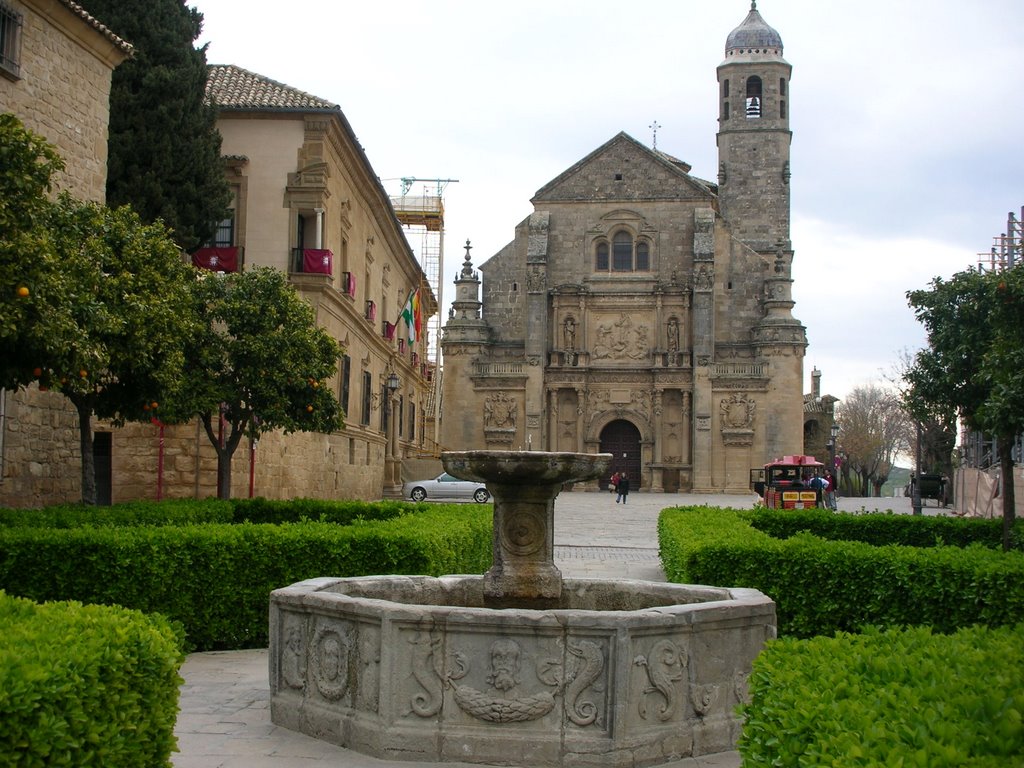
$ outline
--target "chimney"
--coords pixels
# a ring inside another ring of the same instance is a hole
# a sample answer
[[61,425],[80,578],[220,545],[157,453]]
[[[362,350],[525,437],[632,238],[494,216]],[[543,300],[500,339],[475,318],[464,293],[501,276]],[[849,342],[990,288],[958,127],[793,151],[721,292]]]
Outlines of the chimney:
[[813,400],[820,400],[821,396],[821,371],[814,367],[811,374],[812,382],[812,392],[811,392]]

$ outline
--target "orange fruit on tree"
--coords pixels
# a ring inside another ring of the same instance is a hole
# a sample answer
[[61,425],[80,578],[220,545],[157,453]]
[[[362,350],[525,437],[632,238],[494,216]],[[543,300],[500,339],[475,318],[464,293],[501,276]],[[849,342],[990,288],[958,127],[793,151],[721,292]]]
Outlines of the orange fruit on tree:
[[43,372],[41,368],[37,367],[33,369],[33,375],[37,378],[41,377],[41,376]]
[[30,295],[30,289],[26,286],[22,285],[16,289],[16,293],[18,297],[25,298]]

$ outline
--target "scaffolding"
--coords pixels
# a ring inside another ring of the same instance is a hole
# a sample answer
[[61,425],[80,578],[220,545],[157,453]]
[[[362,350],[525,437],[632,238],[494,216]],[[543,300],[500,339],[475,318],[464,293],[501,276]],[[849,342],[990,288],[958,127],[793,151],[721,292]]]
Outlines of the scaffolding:
[[[454,179],[426,179],[404,176],[401,180],[401,196],[391,198],[391,202],[400,223],[405,227],[407,240],[416,255],[430,287],[437,301],[437,310],[427,322],[427,359],[432,371],[432,390],[428,399],[428,416],[436,418],[440,399],[441,364],[440,355],[440,335],[444,302],[442,277],[444,268],[444,212],[443,193],[448,184],[459,182]],[[423,186],[421,194],[409,194],[414,184],[419,182],[434,185],[432,190],[429,186]]]
[[978,270],[982,272],[991,272],[1012,268],[1019,263],[1024,255],[1024,230],[1024,206],[1022,206],[1019,218],[1012,211],[1008,213],[1007,227],[1006,232],[993,238],[993,244],[989,253],[978,253]]

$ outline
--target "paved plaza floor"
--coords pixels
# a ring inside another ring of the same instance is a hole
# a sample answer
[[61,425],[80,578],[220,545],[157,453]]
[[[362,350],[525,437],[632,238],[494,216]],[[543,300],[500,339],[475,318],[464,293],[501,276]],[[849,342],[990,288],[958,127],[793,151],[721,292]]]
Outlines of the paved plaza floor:
[[[267,650],[191,653],[182,668],[181,709],[175,730],[180,751],[171,757],[175,768],[280,768],[330,766],[345,768],[416,768],[440,764],[378,760],[272,724],[270,718]],[[725,506],[746,509],[754,505],[755,495],[630,494],[626,504],[616,504],[613,493],[567,492],[555,499],[555,562],[566,577],[664,580],[657,553],[656,520],[661,510],[668,506],[693,505]],[[898,497],[878,499],[839,498],[841,511],[884,510],[910,514],[910,499]],[[738,768],[741,762],[737,751],[670,762],[670,768]],[[924,510],[927,515],[944,512],[932,506]],[[454,768],[468,764],[446,763]]]

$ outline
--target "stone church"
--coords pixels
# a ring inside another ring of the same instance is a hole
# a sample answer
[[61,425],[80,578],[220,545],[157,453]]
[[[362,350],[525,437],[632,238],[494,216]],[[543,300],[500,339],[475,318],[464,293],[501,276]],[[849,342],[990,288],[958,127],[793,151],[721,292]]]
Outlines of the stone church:
[[790,225],[790,64],[784,59],[781,36],[764,21],[753,2],[746,18],[726,38],[725,57],[718,67],[718,183],[691,176],[689,164],[619,133],[539,189],[532,200],[534,211],[515,228],[514,240],[474,270],[469,242],[441,343],[444,361],[442,446],[449,451],[488,448],[613,453],[613,469],[629,473],[633,488],[647,491],[746,492],[751,470],[780,455],[803,453],[803,360],[807,344],[804,326],[793,316]]

